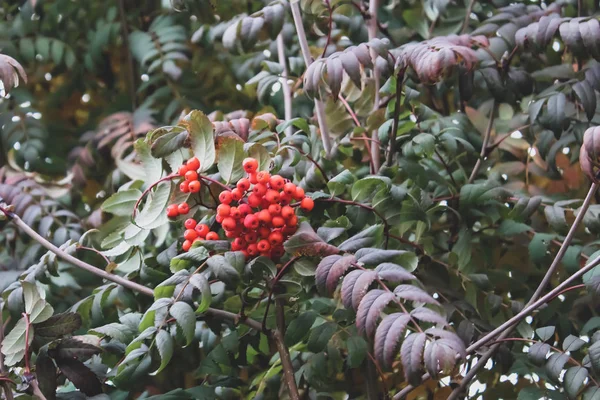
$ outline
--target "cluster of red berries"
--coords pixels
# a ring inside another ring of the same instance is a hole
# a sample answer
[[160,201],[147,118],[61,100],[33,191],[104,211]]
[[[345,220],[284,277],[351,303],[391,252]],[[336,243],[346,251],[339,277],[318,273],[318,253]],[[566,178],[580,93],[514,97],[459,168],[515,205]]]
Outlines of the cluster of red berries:
[[310,198],[306,197],[303,189],[277,175],[271,175],[266,171],[258,171],[258,161],[252,158],[246,158],[243,162],[243,167],[249,176],[240,179],[237,183],[235,188],[229,191],[223,191],[219,196],[220,204],[217,208],[216,221],[220,223],[224,230],[226,237],[233,239],[232,244],[232,251],[242,251],[247,258],[261,255],[273,258],[280,258],[284,253],[283,242],[297,230],[298,220],[294,207],[290,205],[293,200],[299,201],[300,208],[304,211],[311,211],[314,206],[314,201]]
[[[219,235],[215,232],[210,230],[209,226],[205,224],[198,224],[195,219],[191,218],[185,221],[184,225],[186,229],[184,233],[184,241],[181,248],[185,251],[188,251],[194,242],[200,240],[219,240]],[[180,190],[185,193],[196,193],[200,191],[201,185],[199,178],[198,171],[200,167],[200,162],[195,156],[178,168],[178,175],[185,179],[180,185]],[[180,215],[184,215],[188,213],[190,209],[188,203],[184,202],[179,204],[173,204],[167,207],[167,216],[174,219]]]

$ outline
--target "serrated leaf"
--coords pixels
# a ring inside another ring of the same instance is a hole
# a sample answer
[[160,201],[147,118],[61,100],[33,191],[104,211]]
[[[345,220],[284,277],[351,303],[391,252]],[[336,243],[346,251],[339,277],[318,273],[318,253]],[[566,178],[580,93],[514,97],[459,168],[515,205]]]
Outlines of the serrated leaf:
[[366,341],[362,337],[358,336],[352,336],[347,340],[348,356],[347,360],[349,368],[356,368],[361,365],[366,356],[368,350],[368,346]]
[[169,310],[170,315],[175,319],[177,324],[183,333],[186,340],[186,346],[192,343],[194,338],[196,322],[196,316],[192,307],[188,304],[184,302],[178,301],[171,306]]
[[145,176],[144,175],[145,181],[149,184],[158,181],[161,177],[163,171],[162,166],[162,161],[152,156],[149,144],[142,139],[139,139],[135,142],[134,147],[141,161]]
[[307,345],[308,350],[314,353],[317,353],[323,350],[327,345],[327,344],[337,330],[337,324],[330,322],[325,322],[324,324],[320,325],[313,329],[311,331]]
[[307,335],[315,321],[318,315],[315,311],[307,311],[306,312],[302,312],[294,319],[291,322],[286,330],[284,341],[286,346],[290,347],[301,341]]
[[327,182],[327,186],[332,196],[338,196],[342,194],[346,191],[346,186],[352,184],[356,180],[355,176],[348,170],[344,170],[339,174],[332,178]]
[[156,375],[166,368],[170,361],[173,355],[174,349],[174,345],[172,336],[168,332],[164,330],[160,330],[156,336],[155,341],[161,360],[159,368],[149,375]]
[[406,284],[402,284],[397,286],[394,290],[394,294],[398,297],[402,299],[409,300],[415,302],[432,304],[439,305],[437,301],[425,291],[415,286]]
[[227,183],[235,182],[243,176],[243,170],[242,163],[246,155],[243,146],[243,141],[232,137],[220,137],[218,140],[218,154],[217,167],[222,178]]
[[190,135],[191,146],[194,156],[197,157],[200,162],[200,172],[204,172],[211,168],[215,161],[216,157],[216,153],[213,132],[213,126],[209,119],[200,111],[194,110],[180,121],[180,125],[184,126]]
[[445,318],[436,312],[426,308],[422,307],[418,307],[411,312],[411,316],[422,321],[427,322],[444,325],[448,324]]
[[290,237],[284,244],[284,247],[287,252],[294,255],[317,256],[326,256],[338,253],[340,251],[334,246],[330,245],[324,241],[317,235],[309,224],[305,222],[303,222],[295,234]]
[[405,338],[400,350],[402,363],[406,380],[410,383],[415,386],[419,384],[421,380],[421,376],[423,356],[423,352],[426,340],[426,335],[423,333],[413,333]]
[[395,296],[391,293],[386,291],[376,289],[370,291],[363,297],[358,306],[357,310],[356,323],[357,329],[360,334],[366,334],[367,337],[372,337],[375,331],[380,314],[387,305],[395,300]]
[[573,352],[578,350],[583,346],[587,343],[586,342],[578,337],[573,335],[568,335],[564,340],[562,346],[563,350],[566,352],[568,351]]
[[103,211],[119,216],[130,216],[138,199],[142,196],[142,192],[137,189],[121,190],[114,194],[104,201],[101,207]]
[[[22,317],[16,324],[11,331],[7,334],[2,342],[2,352],[5,356],[5,361],[6,365],[11,366],[19,362],[24,357],[25,347],[26,329],[27,325],[24,319]],[[29,344],[31,344],[33,337],[33,329],[30,329]]]
[[371,246],[380,243],[383,232],[383,225],[374,225],[363,230],[357,234],[348,239],[338,246],[339,250],[349,252],[356,251],[362,248]]
[[400,339],[403,335],[411,319],[409,314],[403,313],[393,313],[384,318],[377,328],[374,340],[374,347],[375,357],[385,368],[390,368],[393,360],[395,357],[400,343]]
[[79,389],[88,396],[94,396],[102,393],[102,386],[96,375],[84,364],[80,360],[66,358],[62,358],[56,360],[58,366],[62,373],[72,382],[75,387]]
[[564,376],[564,383],[565,391],[570,399],[576,399],[579,392],[588,376],[588,372],[587,369],[579,366],[568,368]]
[[150,199],[147,199],[143,209],[139,213],[136,217],[135,222],[138,227],[145,229],[151,229],[157,227],[163,223],[167,222],[166,209],[168,205],[171,192],[171,182],[160,182],[152,193],[148,195]]

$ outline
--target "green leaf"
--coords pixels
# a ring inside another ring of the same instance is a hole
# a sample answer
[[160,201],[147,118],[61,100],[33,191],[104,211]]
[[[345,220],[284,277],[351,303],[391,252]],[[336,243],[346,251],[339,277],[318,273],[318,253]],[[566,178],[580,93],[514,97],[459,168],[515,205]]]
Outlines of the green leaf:
[[339,250],[350,252],[356,251],[361,248],[368,247],[379,244],[381,244],[382,240],[383,230],[383,225],[373,225],[363,230],[357,234],[351,237],[339,245]]
[[514,221],[515,220],[504,220],[500,225],[497,230],[498,234],[502,236],[512,236],[520,234],[531,230],[530,226],[526,224]]
[[89,332],[93,334],[98,334],[102,336],[108,336],[119,341],[123,343],[127,343],[131,341],[133,337],[136,332],[131,329],[127,326],[123,324],[117,323],[109,323],[109,324],[91,329]]
[[196,313],[203,313],[210,307],[212,300],[212,295],[209,282],[206,277],[202,274],[194,274],[190,279],[189,283],[194,287],[200,291],[201,295],[201,301],[197,309],[196,308]]
[[186,128],[190,135],[191,145],[194,156],[196,156],[200,162],[200,172],[204,172],[211,168],[215,161],[216,155],[213,132],[213,125],[205,114],[200,111],[194,110],[184,117],[180,123],[180,124]]
[[135,142],[134,147],[142,163],[145,175],[145,181],[148,185],[160,179],[163,171],[162,166],[162,161],[152,156],[149,144],[142,139],[139,139]]
[[303,222],[300,226],[297,232],[293,235],[284,243],[284,247],[287,252],[294,255],[320,256],[324,256],[338,253],[340,251],[335,247],[328,244],[319,237],[308,223]]
[[189,251],[182,253],[171,259],[170,264],[170,268],[173,273],[186,269],[190,267],[195,263],[197,264],[201,263],[210,257],[208,250],[202,246],[193,246]]
[[236,181],[243,176],[243,170],[242,163],[246,155],[243,148],[243,142],[237,138],[231,137],[220,137],[218,141],[218,156],[217,167],[222,178],[228,184]]
[[82,326],[82,318],[78,313],[70,312],[57,314],[44,321],[45,322],[35,324],[36,334],[35,340],[41,339],[45,343],[53,340],[65,335],[72,333],[77,330]]
[[363,338],[359,336],[352,336],[347,340],[348,353],[348,357],[347,361],[350,368],[356,368],[360,366],[366,356],[368,348],[367,342]]
[[290,347],[303,340],[310,330],[316,319],[318,315],[315,311],[307,311],[306,312],[302,312],[294,319],[291,322],[286,330],[285,337],[284,341],[286,346]]
[[271,158],[268,151],[264,146],[259,143],[250,143],[247,149],[248,156],[253,158],[258,161],[258,170],[270,170]]
[[550,234],[540,233],[536,233],[529,244],[528,248],[529,250],[529,255],[532,261],[538,263],[544,262],[548,256],[547,252],[552,240],[556,237],[556,235]]
[[54,311],[53,307],[45,301],[45,293],[35,283],[31,283],[23,280],[21,283],[23,289],[23,293],[25,305],[25,311],[30,317],[30,323],[40,323],[48,319],[53,315]]
[[370,177],[363,178],[357,181],[352,185],[351,192],[351,196],[353,201],[362,201],[372,196],[382,186],[386,186],[390,184],[390,179],[386,177],[378,176],[368,176]]
[[138,199],[142,196],[142,192],[136,189],[130,189],[117,192],[104,201],[101,207],[101,209],[105,212],[120,216],[131,216],[135,205]]
[[159,368],[149,375],[156,375],[162,371],[169,363],[173,355],[174,349],[174,345],[172,336],[168,332],[164,330],[160,330],[157,334],[155,338],[155,343],[161,358],[161,362]]
[[348,170],[344,170],[339,174],[332,178],[327,182],[327,186],[332,196],[338,196],[344,193],[346,190],[347,185],[353,184],[356,180],[355,176]]
[[147,200],[143,209],[136,217],[135,221],[137,226],[144,229],[152,229],[157,227],[168,221],[166,214],[166,209],[168,205],[171,192],[171,182],[160,182],[157,186],[154,192],[148,195],[149,199]]
[[540,339],[540,340],[545,341],[546,341],[552,337],[553,337],[555,331],[555,327],[553,326],[547,326],[549,327],[544,327],[536,329],[536,333]]
[[169,310],[169,312],[176,321],[178,325],[182,331],[186,340],[186,346],[192,343],[194,337],[196,321],[196,316],[192,307],[188,304],[179,300],[178,302],[174,303]]
[[325,322],[324,324],[320,325],[313,329],[311,331],[307,345],[309,351],[316,353],[322,351],[326,347],[328,342],[337,330],[337,324],[330,322]]
[[[185,142],[188,136],[187,132],[181,128],[177,127],[173,127],[169,129],[165,128],[160,128],[148,135],[152,135],[154,140],[151,147],[151,155],[156,158],[163,158],[184,147]],[[156,139],[154,139],[156,135]]]
[[[25,353],[25,347],[26,329],[27,325],[24,319],[22,317],[5,337],[1,344],[2,346],[1,350],[5,357],[5,365],[10,366],[17,364],[23,357]],[[34,336],[34,330],[31,326],[29,336],[29,345],[32,341]]]
[[226,282],[232,282],[237,280],[240,275],[239,271],[243,268],[245,261],[243,258],[243,253],[239,252],[228,252],[223,255],[214,255],[208,259],[207,264],[216,278]]

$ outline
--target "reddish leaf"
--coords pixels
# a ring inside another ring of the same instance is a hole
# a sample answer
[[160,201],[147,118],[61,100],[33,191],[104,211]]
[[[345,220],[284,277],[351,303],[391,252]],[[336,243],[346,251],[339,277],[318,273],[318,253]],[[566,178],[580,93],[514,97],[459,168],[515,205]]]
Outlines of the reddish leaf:
[[393,313],[384,318],[377,328],[374,340],[374,349],[375,357],[385,368],[390,368],[398,348],[400,339],[404,333],[408,324],[411,319],[410,315],[405,313]]
[[[395,300],[395,296],[389,292],[378,293],[371,295],[374,292],[380,292],[377,290],[373,290],[366,295],[361,302],[358,308],[356,322],[359,333],[363,334],[366,332],[366,337],[372,337],[376,328],[378,319],[384,308],[391,302]],[[371,298],[375,299],[371,302]]]
[[418,307],[411,312],[411,316],[422,321],[444,325],[448,325],[446,319],[437,313],[427,308],[422,307]]
[[315,281],[318,291],[323,294],[327,292],[326,288],[326,284],[327,278],[332,267],[334,263],[343,256],[337,255],[331,255],[323,258],[319,263],[316,270],[315,275]]
[[400,354],[405,376],[408,382],[415,386],[419,384],[421,380],[421,373],[422,369],[421,366],[423,359],[423,351],[426,340],[426,335],[423,333],[413,333],[406,337],[402,344]]
[[400,298],[416,302],[428,303],[438,305],[439,303],[425,291],[415,286],[411,285],[403,284],[405,285],[399,285],[394,289],[394,293]]
[[297,256],[299,255],[312,256],[325,256],[338,253],[339,251],[336,247],[328,244],[320,238],[308,223],[303,222],[297,232],[285,242],[284,247],[287,252]]

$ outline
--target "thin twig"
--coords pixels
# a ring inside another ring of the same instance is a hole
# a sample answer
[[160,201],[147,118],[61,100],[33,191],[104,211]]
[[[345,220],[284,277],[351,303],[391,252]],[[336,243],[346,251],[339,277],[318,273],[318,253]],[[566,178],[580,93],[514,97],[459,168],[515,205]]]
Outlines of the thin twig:
[[24,356],[25,366],[25,371],[27,374],[31,373],[30,365],[29,342],[31,325],[30,321],[29,316],[28,314],[24,312],[22,316],[25,322],[25,352]]
[[465,18],[461,29],[461,33],[465,34],[467,29],[468,29],[470,18],[470,14],[472,13],[472,9],[474,5],[475,1],[476,0],[470,0],[470,1],[467,8]]
[[[60,258],[70,263],[75,266],[102,278],[120,285],[134,291],[150,297],[154,297],[154,293],[152,289],[137,283],[128,280],[117,275],[110,274],[103,270],[77,259],[55,246],[36,232],[21,220],[19,216],[12,212],[0,207],[0,210],[30,237],[55,254]],[[257,331],[261,331],[262,327],[259,322],[243,316],[219,309],[209,308],[205,313],[206,315],[225,320],[230,320],[236,323],[241,323]]]
[[325,0],[326,6],[328,10],[329,17],[328,24],[328,32],[325,47],[324,45],[323,51],[320,58],[324,58],[326,54],[327,49],[329,46],[331,39],[332,30],[333,18],[333,11],[330,2],[330,0]]
[[[294,23],[297,31],[297,35],[305,65],[307,68],[311,65],[312,61],[306,35],[298,2],[300,0],[293,0],[290,2]],[[331,153],[331,138],[330,138],[326,123],[324,105],[322,101],[315,99],[315,111],[321,135],[324,150],[327,158]]]
[[286,383],[290,399],[293,400],[300,400],[300,397],[294,374],[294,370],[289,351],[284,341],[285,323],[285,318],[283,304],[281,301],[276,301],[277,327],[272,333],[272,337],[278,350],[283,370],[283,376]]
[[[370,41],[376,38],[378,30],[377,17],[377,13],[379,4],[379,0],[369,0],[369,20],[367,21],[368,37]],[[380,84],[380,74],[376,66],[377,65],[376,61],[378,56],[374,49],[370,49],[373,65],[373,76],[375,83],[375,88],[374,103],[372,111],[374,113],[378,111],[380,96],[379,92]],[[381,154],[379,146],[372,142],[370,147],[372,163],[372,173],[376,173],[379,171],[381,164],[380,158]],[[375,141],[379,141],[378,134],[378,129],[373,129],[371,136]]]
[[269,294],[265,311],[262,322],[262,330],[265,331],[267,330],[266,326],[266,322],[271,302],[275,287],[289,266],[302,257],[300,256],[295,256],[290,259],[286,264],[284,264],[271,283],[271,288]]
[[158,180],[150,185],[142,194],[138,199],[135,204],[132,213],[132,219],[134,219],[136,215],[139,205],[143,199],[151,190],[153,188],[162,182],[171,180],[176,178],[180,175],[174,174],[170,174]]
[[[342,103],[345,107],[357,127],[362,127],[361,123],[360,123],[356,114],[346,99],[339,93],[338,98]],[[373,161],[372,156],[370,151],[370,147],[369,140],[373,140],[370,138],[368,138],[363,135],[361,138],[350,138],[350,140],[356,139],[360,139],[364,140],[365,144],[365,148],[367,149],[367,153],[369,160],[370,170],[373,170]]]
[[119,12],[121,23],[121,28],[123,39],[123,43],[125,50],[127,59],[128,79],[128,85],[129,93],[131,98],[132,106],[132,112],[137,109],[136,103],[135,74],[133,58],[129,46],[129,31],[127,25],[127,16],[125,8],[124,0],[118,0]]
[[437,149],[436,148],[435,153],[438,157],[443,165],[451,180],[454,186],[458,189],[459,186],[458,185],[454,178],[449,166],[444,159]]
[[33,379],[30,383],[30,385],[33,391],[33,394],[40,400],[47,400],[47,399],[41,391],[38,384],[37,379]]
[[[277,37],[276,41],[277,43],[278,57],[279,63],[282,68],[281,78],[283,78],[282,86],[284,102],[284,117],[286,121],[290,121],[292,118],[292,95],[290,87],[288,83],[288,78],[289,74],[286,60],[285,51],[285,45],[283,39],[283,35],[281,32]],[[293,132],[292,126],[290,124],[285,130],[285,136],[292,136]]]
[[469,184],[473,182],[482,164],[486,154],[488,144],[493,126],[495,114],[496,104],[495,100],[496,99],[492,100],[492,105],[489,118],[488,125],[485,132],[481,149],[480,156],[477,161],[468,180]]
[[388,167],[392,167],[395,153],[396,140],[399,121],[399,117],[401,109],[401,95],[404,72],[401,68],[396,77],[396,87],[395,100],[396,100],[393,117],[392,132],[390,133],[388,153],[386,162]]

